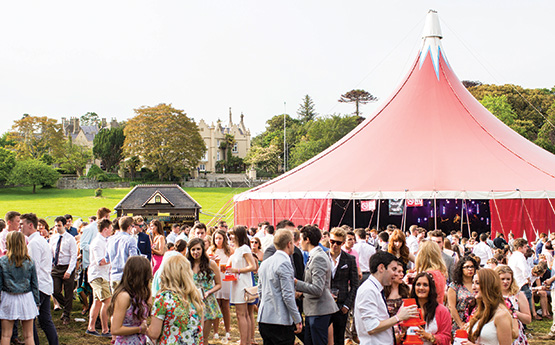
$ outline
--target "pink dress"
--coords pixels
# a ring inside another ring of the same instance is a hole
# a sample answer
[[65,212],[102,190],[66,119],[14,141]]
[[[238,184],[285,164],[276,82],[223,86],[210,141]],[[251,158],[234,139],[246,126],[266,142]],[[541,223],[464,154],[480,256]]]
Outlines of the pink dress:
[[[130,327],[138,327],[142,324],[142,320],[146,320],[148,316],[148,312],[146,303],[144,303],[144,307],[145,313],[139,317],[136,314],[134,309],[132,305],[130,305],[126,312],[123,322],[123,326]],[[145,334],[131,334],[133,335],[120,336],[116,336],[114,344],[117,345],[143,345],[147,342]]]
[[[152,266],[153,274],[157,273],[156,272],[159,268],[161,264],[163,259],[163,255],[157,255],[153,253],[152,256]],[[162,235],[157,235],[160,236]]]

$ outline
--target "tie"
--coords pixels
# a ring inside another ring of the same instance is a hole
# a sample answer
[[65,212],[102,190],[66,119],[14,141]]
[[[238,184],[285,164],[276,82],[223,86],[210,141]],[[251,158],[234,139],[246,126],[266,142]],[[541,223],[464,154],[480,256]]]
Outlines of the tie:
[[62,235],[60,235],[59,238],[58,242],[57,242],[55,254],[53,262],[54,266],[57,266],[58,264],[59,257],[62,240]]
[[[386,305],[386,309],[388,309],[387,306],[387,302],[384,292],[383,288],[381,291],[381,293],[382,297],[385,304]],[[396,344],[395,339],[395,329],[393,325],[391,328],[393,336],[393,345],[395,345]]]

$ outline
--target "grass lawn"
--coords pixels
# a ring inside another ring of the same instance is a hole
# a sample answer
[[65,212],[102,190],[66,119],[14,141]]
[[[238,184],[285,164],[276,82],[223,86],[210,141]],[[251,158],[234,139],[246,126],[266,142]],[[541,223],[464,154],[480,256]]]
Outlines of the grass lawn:
[[[73,215],[74,220],[80,217],[87,221],[88,216],[96,214],[97,209],[104,206],[113,209],[125,195],[129,192],[132,188],[103,189],[103,197],[95,198],[93,189],[67,190],[62,190],[54,188],[48,189],[38,188],[36,194],[32,194],[32,187],[21,187],[19,188],[0,188],[0,219],[4,216],[7,211],[15,210],[21,213],[35,212],[39,217],[47,219],[51,223],[56,216],[68,213]],[[202,211],[211,214],[215,214],[236,194],[243,192],[246,188],[189,188],[185,190],[202,206]],[[208,222],[212,217],[201,214],[200,221]]]

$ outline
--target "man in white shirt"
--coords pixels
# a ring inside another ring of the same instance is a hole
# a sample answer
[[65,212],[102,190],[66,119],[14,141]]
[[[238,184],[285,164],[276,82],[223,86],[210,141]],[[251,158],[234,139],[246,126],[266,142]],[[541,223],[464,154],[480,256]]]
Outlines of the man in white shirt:
[[[75,238],[71,234],[67,233],[65,227],[66,219],[60,216],[55,219],[55,225],[57,233],[50,238],[50,246],[53,258],[52,267],[53,291],[53,295],[63,308],[62,321],[64,325],[68,325],[70,321],[70,315],[72,310],[75,275],[75,270],[77,259],[77,247]],[[62,294],[62,287],[64,290],[64,294]]]
[[415,256],[418,251],[419,247],[418,238],[418,233],[419,233],[417,225],[411,225],[409,228],[410,234],[406,239],[406,244],[409,249],[409,252]]
[[[90,244],[90,263],[88,273],[88,280],[92,288],[93,292],[94,301],[91,307],[88,328],[85,334],[107,337],[111,337],[108,326],[108,315],[107,310],[111,300],[111,293],[109,280],[110,268],[110,263],[106,261],[105,256],[106,256],[107,240],[112,231],[112,222],[108,219],[103,219],[98,222],[98,232],[96,236]],[[96,321],[99,314],[102,328],[102,333],[99,335],[95,328]]]
[[262,246],[261,250],[264,252],[269,247],[273,244],[274,236],[274,226],[270,225],[268,225],[264,227],[264,231],[265,235],[261,240],[261,246]]
[[488,260],[493,257],[493,252],[491,248],[487,243],[488,236],[485,232],[480,235],[480,243],[475,246],[473,250],[473,254],[474,254],[480,258],[480,267],[484,267]]
[[177,238],[180,233],[180,228],[179,224],[175,223],[177,224],[172,224],[170,235],[169,233],[166,238],[166,242],[169,243],[175,244],[177,240]]
[[[37,230],[38,222],[37,216],[32,213],[22,214],[20,221],[20,230],[24,235],[28,237],[28,252],[36,267],[38,282],[40,299],[38,321],[41,328],[43,330],[50,345],[54,344],[58,345],[58,338],[57,331],[51,317],[50,304],[50,297],[53,291],[53,282],[51,274],[52,266],[52,254],[47,241],[41,236]],[[33,325],[34,340],[38,345],[38,335],[36,326]]]
[[6,254],[6,239],[8,232],[15,231],[19,229],[20,221],[20,213],[16,211],[8,211],[5,216],[6,227],[0,234],[0,257]]
[[362,274],[361,284],[369,277],[370,273],[369,262],[370,264],[370,259],[376,252],[375,247],[371,245],[366,242],[366,232],[362,229],[358,229],[355,231],[356,243],[353,248],[358,254],[358,259],[359,267]]
[[522,238],[517,238],[513,243],[515,250],[510,257],[508,261],[508,265],[513,271],[515,281],[520,290],[524,293],[530,304],[532,300],[532,292],[530,286],[531,270],[526,258],[525,254],[528,250],[529,246],[527,240]]
[[393,277],[396,273],[402,267],[393,254],[381,251],[373,255],[370,261],[370,265],[371,275],[358,289],[355,301],[354,310],[354,316],[356,327],[360,341],[360,345],[369,345],[380,344],[387,345],[396,343],[393,331],[393,326],[400,322],[419,315],[416,305],[408,307],[401,307],[396,315],[392,317],[389,316],[386,300],[383,290],[384,286],[389,286]]

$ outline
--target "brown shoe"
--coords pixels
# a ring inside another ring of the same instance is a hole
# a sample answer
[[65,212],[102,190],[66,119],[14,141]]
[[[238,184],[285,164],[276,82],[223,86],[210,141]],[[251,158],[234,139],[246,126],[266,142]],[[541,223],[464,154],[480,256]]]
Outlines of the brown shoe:
[[550,331],[550,333],[544,336],[538,336],[537,339],[542,340],[555,340],[555,333],[551,333]]

